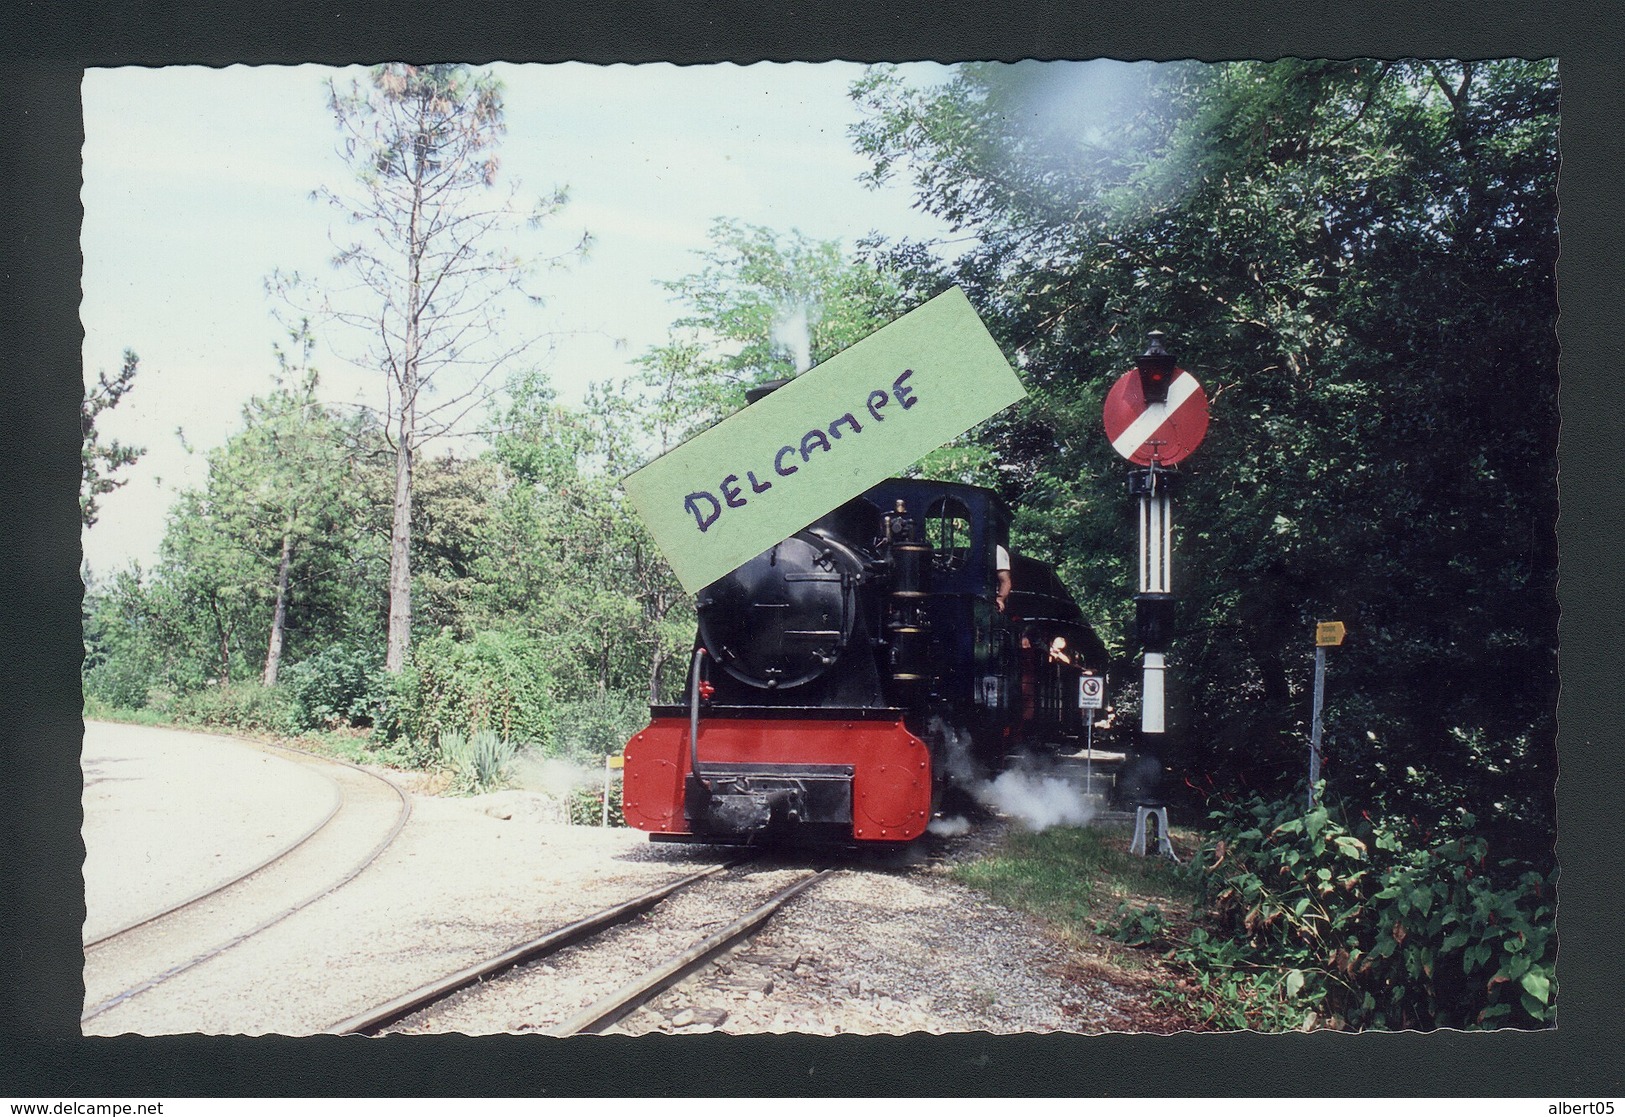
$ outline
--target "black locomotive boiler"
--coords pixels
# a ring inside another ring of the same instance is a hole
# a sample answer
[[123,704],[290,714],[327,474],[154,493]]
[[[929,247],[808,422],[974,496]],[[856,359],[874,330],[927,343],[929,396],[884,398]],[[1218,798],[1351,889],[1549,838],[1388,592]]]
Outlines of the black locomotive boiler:
[[663,840],[738,841],[785,829],[808,841],[905,842],[921,836],[949,789],[989,775],[1021,753],[1078,747],[1084,728],[1079,682],[1085,672],[1104,675],[1107,652],[1049,565],[1009,551],[1010,511],[994,492],[966,485],[894,478],[881,483],[702,589],[697,596],[698,632],[683,704],[651,707],[651,723],[625,747],[624,813],[629,824]]

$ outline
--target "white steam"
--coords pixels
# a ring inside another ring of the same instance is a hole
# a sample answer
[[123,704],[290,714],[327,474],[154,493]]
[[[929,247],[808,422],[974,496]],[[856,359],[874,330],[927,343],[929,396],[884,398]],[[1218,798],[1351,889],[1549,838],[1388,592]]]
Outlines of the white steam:
[[603,771],[601,767],[580,765],[552,757],[541,757],[528,753],[521,753],[514,761],[509,773],[514,785],[522,790],[539,792],[554,799],[562,799],[580,787],[602,787]]
[[961,733],[941,718],[935,716],[931,719],[929,731],[932,736],[945,742],[941,759],[946,773],[952,781],[966,787],[973,787],[978,781],[976,766],[970,754],[971,739],[968,733]]
[[1017,820],[1029,830],[1039,831],[1055,826],[1084,826],[1096,814],[1093,804],[1075,784],[1059,777],[1038,775],[1019,770],[1011,770],[1003,773],[990,783],[984,783],[975,789],[976,798],[984,805]]
[[796,375],[812,368],[810,328],[817,316],[817,308],[803,304],[789,308],[774,321],[771,331],[771,337],[774,344],[788,351],[794,360]]
[[[1085,794],[1077,784],[1065,778],[1034,770],[1039,761],[1029,759],[1019,768],[1009,769],[990,781],[981,777],[970,751],[971,737],[934,717],[930,732],[944,743],[941,762],[950,779],[967,789],[980,804],[1017,821],[1029,830],[1039,831],[1055,826],[1086,826],[1097,812],[1096,800]],[[936,820],[930,825],[931,832],[949,836],[965,832],[970,825],[962,818]]]
[[970,830],[971,825],[967,819],[957,816],[953,818],[939,819],[933,820],[928,826],[928,831],[933,834],[944,837],[952,837],[962,835]]

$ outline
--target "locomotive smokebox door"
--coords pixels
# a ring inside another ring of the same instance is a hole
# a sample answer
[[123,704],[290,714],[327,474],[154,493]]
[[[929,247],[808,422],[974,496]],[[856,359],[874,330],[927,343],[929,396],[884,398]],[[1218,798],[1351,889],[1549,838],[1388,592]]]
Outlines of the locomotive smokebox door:
[[709,653],[733,678],[757,689],[775,689],[798,686],[824,674],[836,662],[851,640],[857,613],[850,600],[854,566],[815,537],[799,535],[785,540],[706,588],[699,602],[700,632]]

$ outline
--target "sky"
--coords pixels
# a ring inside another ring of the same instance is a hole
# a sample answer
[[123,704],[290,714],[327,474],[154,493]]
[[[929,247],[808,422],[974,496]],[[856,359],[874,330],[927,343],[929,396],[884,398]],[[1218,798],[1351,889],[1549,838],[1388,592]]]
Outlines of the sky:
[[[240,428],[243,404],[273,386],[275,344],[287,340],[264,282],[277,269],[336,279],[328,260],[344,224],[311,192],[347,181],[324,83],[364,77],[361,68],[235,67],[91,69],[84,79],[83,365],[87,384],[118,370],[125,348],[140,355],[134,389],[97,423],[104,436],[146,447],[146,456],[120,473],[129,484],[102,499],[100,520],[83,538],[92,577],[102,578],[132,562],[154,563],[174,496],[206,479],[206,455]],[[868,164],[852,150],[847,128],[859,117],[846,92],[863,68],[847,63],[600,66],[574,64],[492,66],[504,83],[508,131],[501,146],[502,176],[535,197],[566,186],[570,202],[542,229],[540,251],[562,251],[588,232],[593,246],[585,259],[542,276],[535,286],[546,298],[533,329],[551,338],[540,359],[564,402],[578,402],[588,383],[627,377],[635,358],[663,339],[680,310],[658,284],[696,271],[713,220],[723,216],[851,246],[867,232],[926,240],[949,235],[938,222],[915,209],[905,182],[871,190],[857,180]],[[323,397],[334,403],[379,403],[382,375],[346,364],[342,340],[317,331]],[[918,63],[904,68],[910,80],[932,84],[948,76],[947,67]]]

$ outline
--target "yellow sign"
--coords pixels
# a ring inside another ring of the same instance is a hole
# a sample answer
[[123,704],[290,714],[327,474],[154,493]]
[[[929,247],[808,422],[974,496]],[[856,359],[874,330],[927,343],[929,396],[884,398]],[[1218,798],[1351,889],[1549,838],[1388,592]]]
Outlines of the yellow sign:
[[1025,389],[962,291],[956,286],[628,476],[623,485],[633,505],[686,590],[693,593],[1025,395]]
[[1345,635],[1345,625],[1341,621],[1317,622],[1316,631],[1316,646],[1337,646],[1342,643]]
[[625,762],[624,755],[607,755],[606,758],[606,769],[623,769]]

